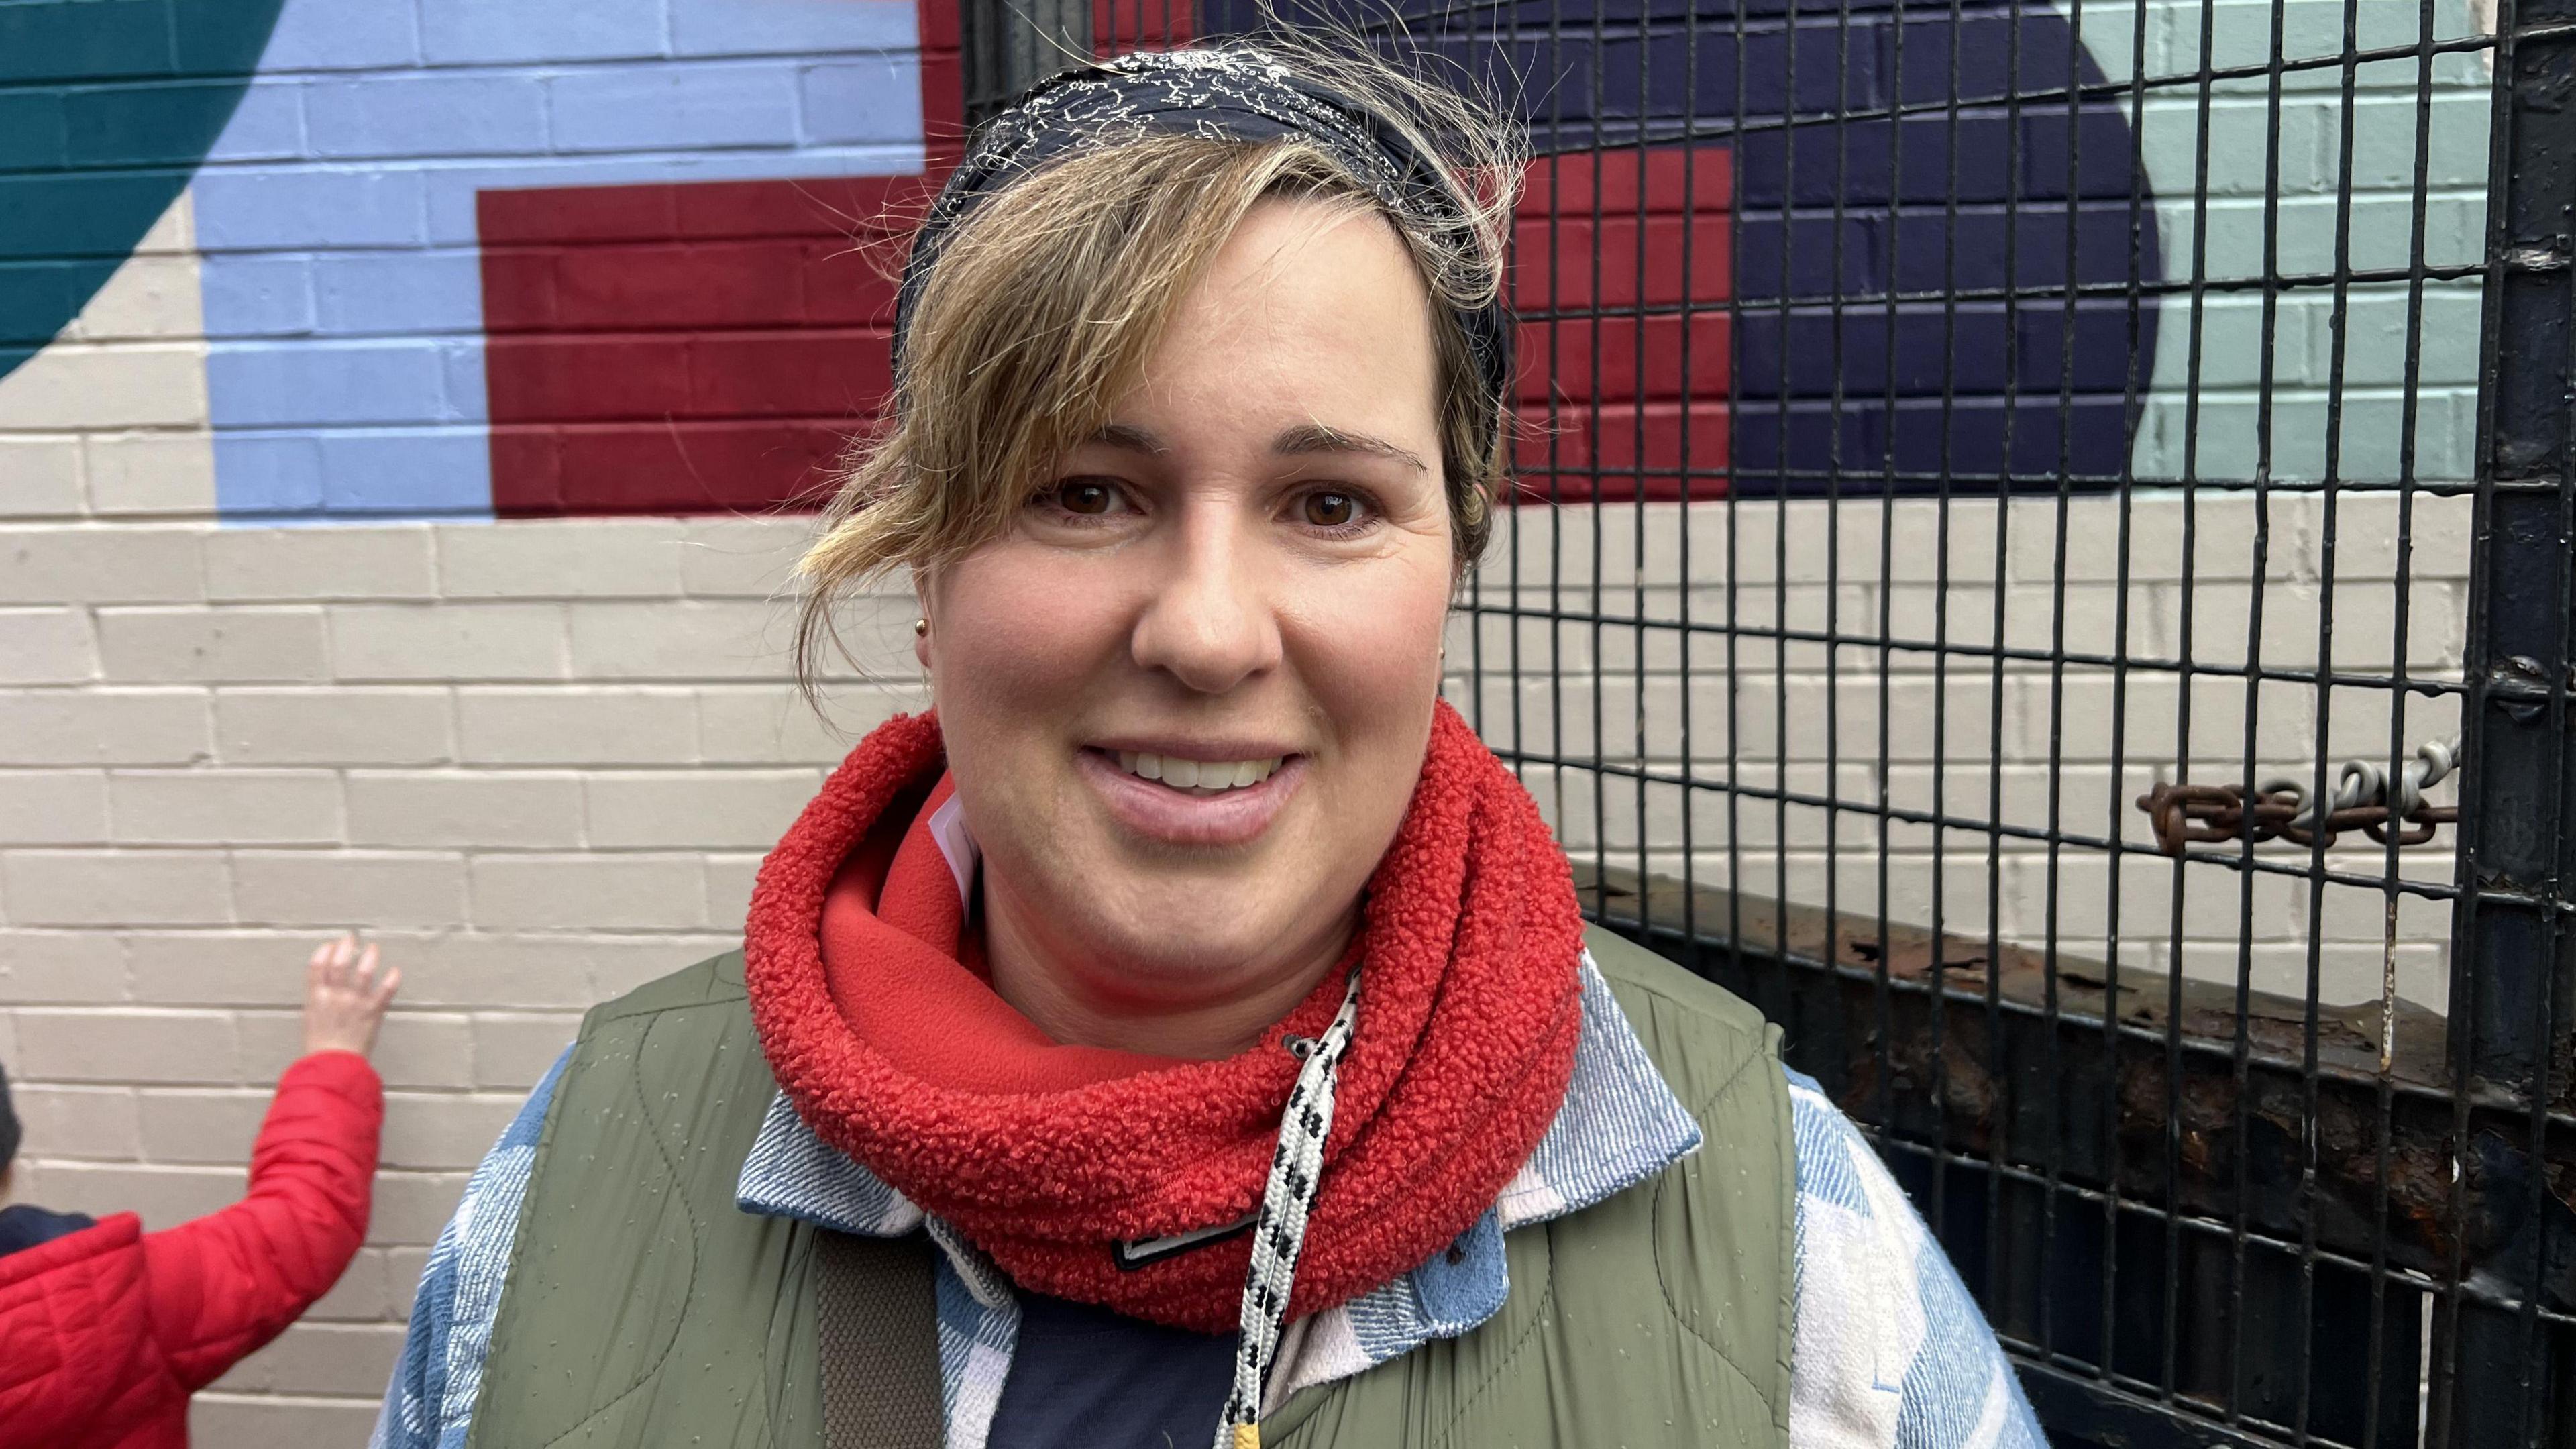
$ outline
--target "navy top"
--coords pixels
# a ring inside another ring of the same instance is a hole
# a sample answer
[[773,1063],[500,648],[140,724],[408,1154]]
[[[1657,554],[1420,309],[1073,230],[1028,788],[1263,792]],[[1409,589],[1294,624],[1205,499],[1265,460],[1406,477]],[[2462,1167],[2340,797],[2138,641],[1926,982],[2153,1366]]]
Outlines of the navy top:
[[1088,1449],[1201,1449],[1212,1442],[1231,1386],[1238,1334],[1207,1335],[1150,1323],[1105,1309],[1023,1291],[1017,1346],[988,1437],[988,1449],[1056,1449],[1077,1443]]
[[94,1226],[94,1219],[77,1213],[57,1213],[27,1205],[19,1205],[0,1209],[0,1257]]

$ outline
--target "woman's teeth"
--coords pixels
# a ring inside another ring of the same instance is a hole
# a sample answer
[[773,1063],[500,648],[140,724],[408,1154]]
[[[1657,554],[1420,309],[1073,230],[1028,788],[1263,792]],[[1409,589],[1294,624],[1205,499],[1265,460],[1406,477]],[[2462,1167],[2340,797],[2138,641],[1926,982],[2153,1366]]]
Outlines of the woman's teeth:
[[1281,767],[1284,757],[1239,761],[1196,761],[1144,752],[1120,751],[1115,755],[1122,770],[1176,789],[1211,795],[1260,783]]

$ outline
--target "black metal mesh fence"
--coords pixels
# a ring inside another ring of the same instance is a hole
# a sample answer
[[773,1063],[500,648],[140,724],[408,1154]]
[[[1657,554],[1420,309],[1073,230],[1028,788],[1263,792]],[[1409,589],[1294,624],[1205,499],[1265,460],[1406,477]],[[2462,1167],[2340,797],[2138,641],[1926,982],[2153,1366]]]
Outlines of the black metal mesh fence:
[[1521,489],[1455,626],[1452,695],[1541,800],[1585,879],[1589,908],[1748,995],[1787,1028],[1790,1057],[1869,1127],[2012,1348],[2061,1443],[2576,1444],[2576,1155],[2570,1155],[2568,824],[2570,220],[2576,189],[2576,4],[2484,5],[2451,0],[1519,0],[1388,7],[1129,2],[1098,13],[1094,44],[1111,49],[1287,24],[1331,24],[1505,99],[1529,125],[1534,155],[1516,236]]

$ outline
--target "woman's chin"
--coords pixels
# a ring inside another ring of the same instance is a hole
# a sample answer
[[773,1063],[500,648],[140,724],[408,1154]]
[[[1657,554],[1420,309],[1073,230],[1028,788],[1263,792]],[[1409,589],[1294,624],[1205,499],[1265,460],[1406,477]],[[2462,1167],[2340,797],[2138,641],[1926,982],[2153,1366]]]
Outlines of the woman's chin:
[[1190,793],[1128,772],[1107,752],[1087,748],[1078,752],[1076,770],[1117,830],[1140,843],[1166,851],[1174,849],[1235,850],[1254,845],[1269,833],[1307,778],[1308,764],[1304,756],[1290,756],[1279,768],[1258,783],[1213,794]]

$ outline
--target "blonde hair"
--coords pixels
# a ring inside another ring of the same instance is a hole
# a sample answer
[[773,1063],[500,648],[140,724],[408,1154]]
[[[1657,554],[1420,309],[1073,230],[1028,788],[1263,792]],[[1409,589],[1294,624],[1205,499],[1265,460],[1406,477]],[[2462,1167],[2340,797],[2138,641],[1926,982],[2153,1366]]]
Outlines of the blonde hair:
[[1109,421],[1108,409],[1135,381],[1174,311],[1256,203],[1286,195],[1381,215],[1401,236],[1431,295],[1443,463],[1460,574],[1481,554],[1508,464],[1507,397],[1494,395],[1458,315],[1495,300],[1523,164],[1517,129],[1459,91],[1398,70],[1376,56],[1290,37],[1207,48],[1250,50],[1348,98],[1427,157],[1464,215],[1385,201],[1323,146],[1297,138],[1246,140],[1177,133],[1109,136],[1019,177],[982,201],[944,242],[911,315],[888,413],[880,429],[851,446],[815,540],[794,568],[804,588],[793,658],[808,698],[836,603],[898,565],[932,569],[1005,532],[1049,466]]

